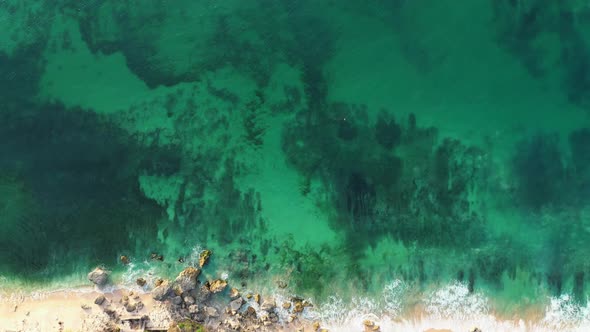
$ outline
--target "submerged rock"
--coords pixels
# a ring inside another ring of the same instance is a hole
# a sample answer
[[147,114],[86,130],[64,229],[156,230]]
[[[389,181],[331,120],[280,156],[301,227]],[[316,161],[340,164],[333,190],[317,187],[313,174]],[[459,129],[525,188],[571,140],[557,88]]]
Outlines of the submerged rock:
[[124,255],[123,254],[120,258],[121,263],[125,265],[128,265],[130,263],[130,259],[126,256]]
[[102,286],[106,284],[108,282],[109,272],[103,269],[103,268],[98,267],[91,271],[88,275],[88,279],[96,285],[98,286]]
[[162,255],[155,253],[151,253],[150,257],[152,260],[156,260],[163,261],[164,259],[163,255]]
[[181,272],[176,279],[175,282],[179,289],[181,293],[187,292],[192,290],[197,287],[197,279],[201,272],[202,271],[198,269],[193,267],[188,267]]
[[206,249],[202,251],[199,256],[199,266],[202,268],[208,261],[209,257],[210,257],[212,252],[209,250]]
[[168,297],[171,292],[171,286],[168,281],[164,281],[160,283],[160,285],[153,289],[152,294],[153,299],[159,301],[163,301]]
[[136,281],[137,285],[141,287],[145,286],[147,282],[145,279],[140,277]]

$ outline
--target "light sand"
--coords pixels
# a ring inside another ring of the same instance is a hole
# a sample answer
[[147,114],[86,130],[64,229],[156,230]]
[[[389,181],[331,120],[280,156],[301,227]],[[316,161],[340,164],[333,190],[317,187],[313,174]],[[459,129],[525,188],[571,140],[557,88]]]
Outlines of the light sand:
[[[110,318],[104,313],[103,308],[111,303],[118,304],[120,299],[130,292],[124,291],[115,291],[111,293],[105,293],[106,300],[101,307],[93,303],[101,293],[87,288],[74,291],[59,291],[47,293],[40,295],[23,295],[11,294],[3,297],[0,301],[0,331],[22,331],[33,332],[38,331],[42,332],[59,331],[102,331]],[[137,315],[146,314],[154,309],[154,303],[149,294],[136,294],[145,306]],[[83,306],[89,307],[85,310]]]

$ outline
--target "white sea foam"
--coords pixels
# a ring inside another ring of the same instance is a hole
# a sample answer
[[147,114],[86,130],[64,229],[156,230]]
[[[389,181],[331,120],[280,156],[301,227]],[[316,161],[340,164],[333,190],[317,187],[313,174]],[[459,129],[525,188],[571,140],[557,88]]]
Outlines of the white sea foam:
[[482,294],[477,293],[471,294],[466,284],[458,282],[454,282],[439,289],[427,296],[425,309],[427,314],[435,318],[470,319],[486,316],[489,312],[489,306],[487,298]]

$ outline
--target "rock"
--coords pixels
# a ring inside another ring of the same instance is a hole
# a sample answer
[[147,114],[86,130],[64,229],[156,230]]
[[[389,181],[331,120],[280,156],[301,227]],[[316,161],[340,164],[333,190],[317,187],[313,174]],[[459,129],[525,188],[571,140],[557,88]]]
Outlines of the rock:
[[284,289],[288,286],[287,283],[281,280],[280,279],[277,283],[278,287],[282,289]]
[[216,308],[214,307],[205,306],[204,311],[207,317],[214,318],[220,317],[219,316],[219,314]]
[[191,305],[196,303],[195,297],[194,299],[193,297],[189,295],[184,297],[184,301],[187,305]]
[[202,271],[193,267],[188,267],[181,272],[176,279],[175,282],[178,287],[182,293],[187,292],[197,287],[197,278]]
[[262,304],[260,308],[261,308],[261,310],[272,312],[276,307],[276,303],[274,299],[266,299]]
[[261,298],[260,299],[260,294],[255,294],[253,297],[255,302],[258,304],[260,304]]
[[91,309],[91,308],[90,306],[86,304],[82,304],[81,307],[84,311],[85,310]]
[[163,281],[160,285],[153,289],[152,292],[152,296],[154,300],[159,301],[163,301],[167,298],[171,291],[171,286],[168,281]]
[[226,319],[224,322],[228,327],[234,330],[238,330],[241,328],[240,324],[238,320],[234,318],[229,318],[231,319]]
[[477,327],[474,327],[470,329],[469,332],[482,332],[482,330]]
[[138,311],[144,308],[144,306],[143,302],[137,302],[136,305]]
[[252,306],[248,306],[248,307],[245,312],[245,316],[247,317],[256,318],[257,314],[256,315],[256,311]]
[[279,320],[277,315],[275,314],[277,313],[272,312],[268,314],[270,319],[273,323],[277,323],[278,321]]
[[183,303],[183,300],[181,296],[176,296],[171,299],[172,304],[179,305]]
[[103,269],[103,268],[98,267],[91,271],[88,275],[88,279],[96,285],[99,286],[104,286],[108,281],[109,272]]
[[232,300],[238,298],[240,295],[239,291],[235,288],[231,288],[230,293],[230,297]]
[[164,280],[159,278],[155,280],[154,285],[156,287],[160,286],[164,281]]
[[199,288],[191,291],[190,290],[190,295],[194,298],[195,298],[196,303],[200,304],[204,303],[208,301],[211,295],[211,293],[207,285],[204,285]]
[[376,332],[380,331],[380,327],[370,320],[366,320],[363,322],[364,328],[364,332]]
[[189,305],[188,309],[190,314],[195,314],[199,312],[199,307],[195,304],[191,304],[193,305]]
[[217,279],[210,283],[209,284],[209,290],[213,293],[217,293],[223,291],[227,285],[227,281],[221,279]]
[[290,309],[291,307],[291,302],[285,302],[282,304],[282,308],[286,309]]
[[296,313],[301,313],[304,309],[304,307],[302,301],[296,301],[295,303],[294,301],[294,305],[293,312]]
[[240,297],[238,297],[238,298],[230,302],[230,307],[232,314],[234,314],[240,309],[243,304],[244,300]]
[[120,260],[122,264],[127,265],[130,263],[130,259],[127,256],[123,255],[121,257],[120,255]]
[[210,250],[205,249],[205,250],[202,251],[199,256],[199,267],[203,268],[202,267],[208,262],[208,260],[212,253]]
[[180,328],[176,325],[175,324],[172,326],[169,327],[171,328],[168,328],[166,332],[182,332]]
[[147,282],[145,279],[140,277],[136,279],[136,284],[141,287],[145,286]]
[[104,295],[100,294],[102,295],[97,296],[95,300],[94,301],[95,304],[100,306],[101,305],[105,302],[106,299]]
[[161,255],[156,253],[151,253],[150,257],[152,260],[156,260],[163,261],[164,259],[165,258]]
[[315,321],[312,325],[314,331],[316,331],[320,329],[320,323],[316,321],[316,323]]
[[137,304],[133,303],[128,303],[125,307],[127,311],[128,312],[132,312],[136,310],[137,308]]

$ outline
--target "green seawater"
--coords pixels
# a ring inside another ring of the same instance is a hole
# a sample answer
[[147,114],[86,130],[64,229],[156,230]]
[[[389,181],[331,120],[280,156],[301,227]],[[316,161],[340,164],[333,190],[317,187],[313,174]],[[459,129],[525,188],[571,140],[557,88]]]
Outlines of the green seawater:
[[[354,306],[360,297],[377,299],[374,310],[389,310],[394,317],[419,304],[444,317],[446,304],[432,300],[465,291],[460,305],[477,307],[485,296],[486,311],[512,317],[560,299],[577,308],[580,317],[590,291],[590,91],[590,4],[583,1],[511,0],[368,1],[254,0],[151,1],[107,0],[66,1],[6,0],[0,4],[0,291],[70,287],[87,284],[86,273],[99,264],[113,270],[115,280],[131,287],[137,277],[171,277],[197,260],[200,249],[208,248],[214,253],[202,279],[224,277],[241,288],[277,291],[279,283],[287,282],[289,292],[336,306],[339,299]],[[122,266],[120,255],[131,257],[132,266]],[[163,256],[163,261],[149,259],[152,252]]]

